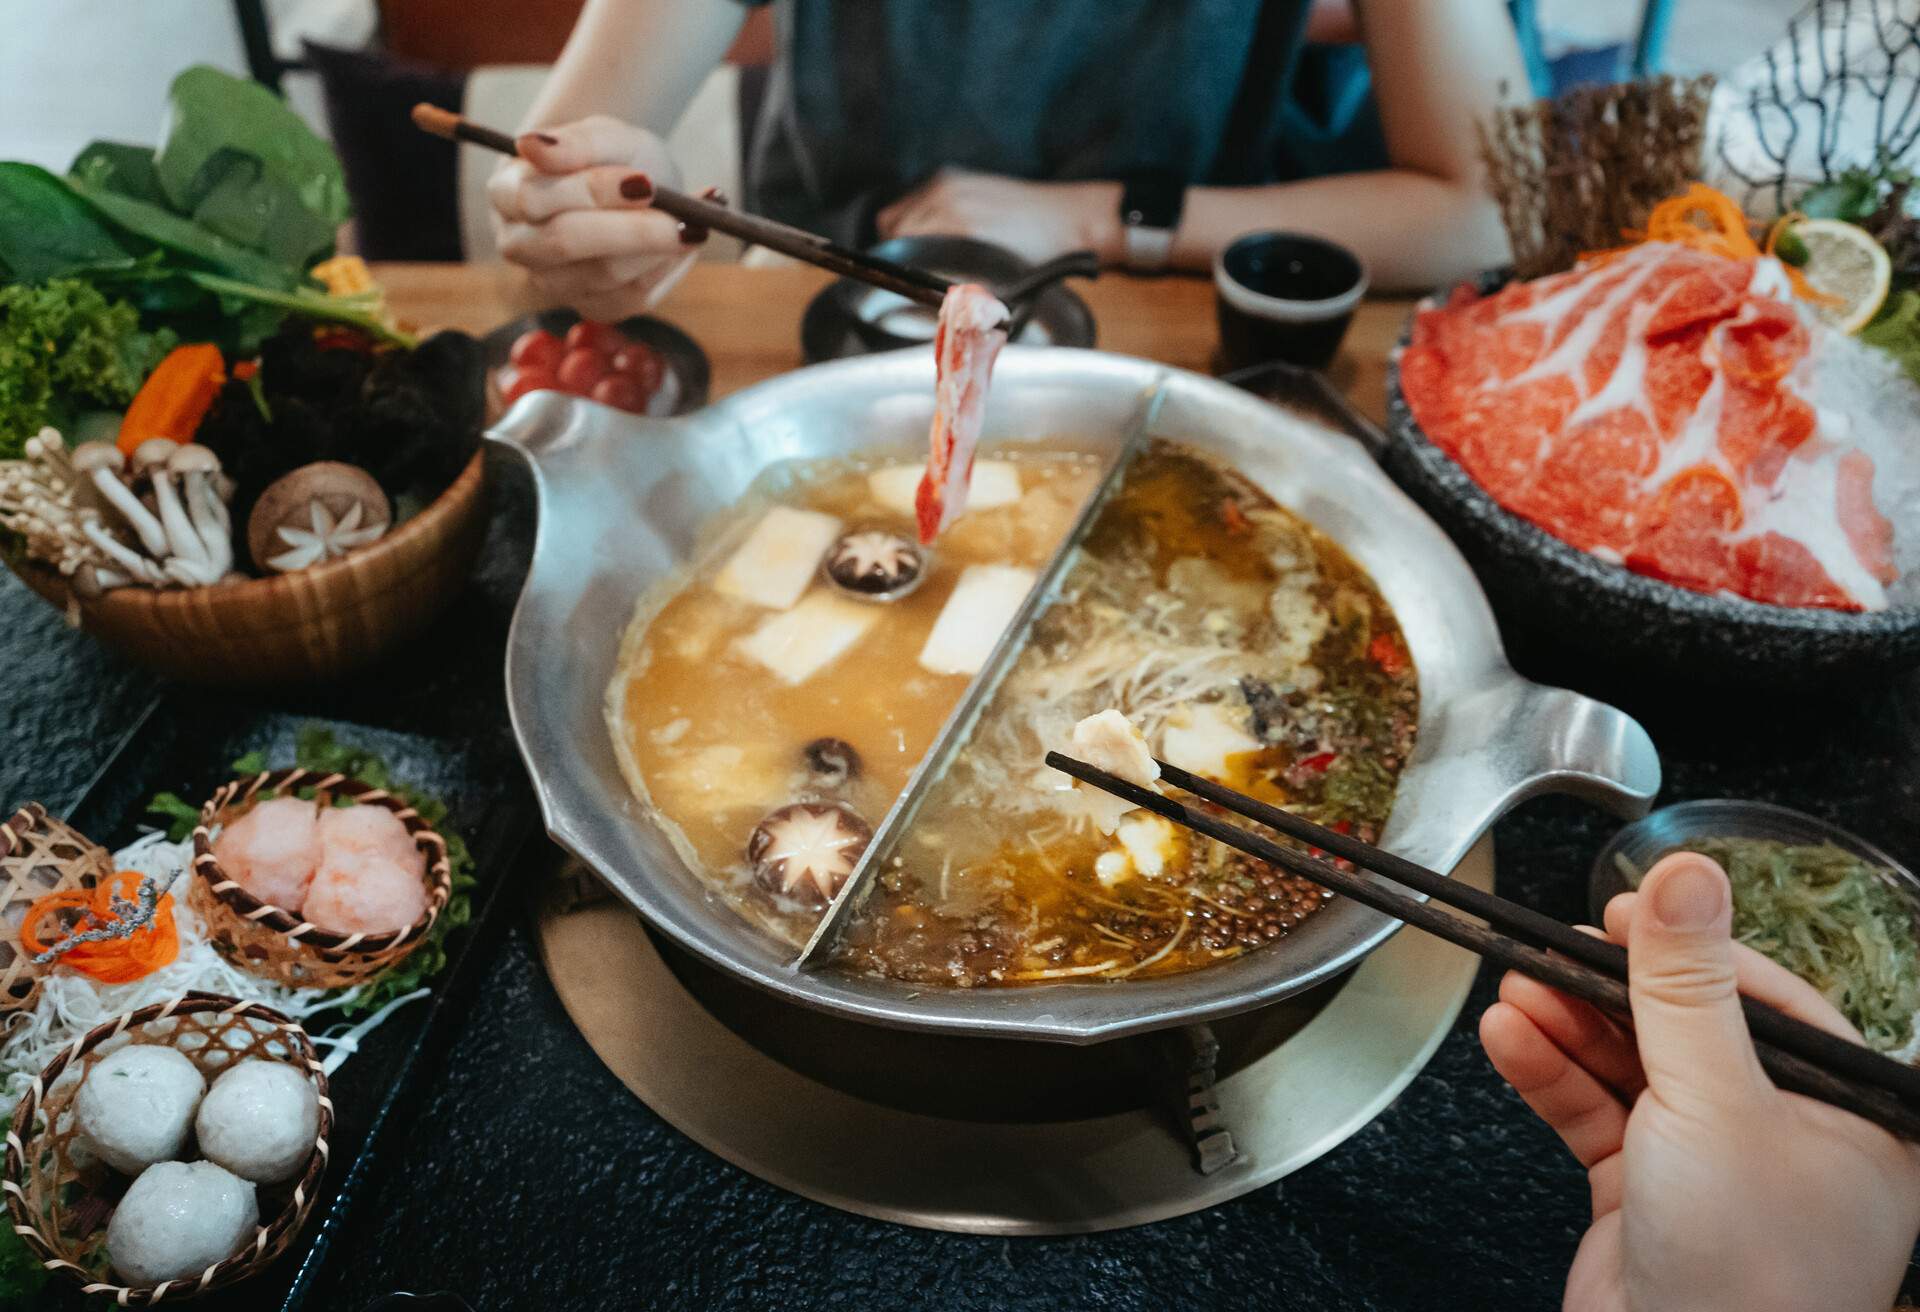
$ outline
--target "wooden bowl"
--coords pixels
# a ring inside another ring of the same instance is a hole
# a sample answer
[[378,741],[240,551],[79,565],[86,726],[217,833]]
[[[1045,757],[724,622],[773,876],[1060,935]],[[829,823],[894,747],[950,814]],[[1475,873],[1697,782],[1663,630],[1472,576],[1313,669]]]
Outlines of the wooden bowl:
[[[287,986],[301,988],[342,988],[365,983],[399,963],[421,945],[451,895],[451,872],[446,841],[411,805],[389,792],[339,774],[294,768],[267,772],[223,784],[204,805],[192,837],[194,853],[187,898],[205,925],[209,939],[221,954],[244,970]],[[393,813],[407,830],[425,861],[426,911],[413,925],[382,933],[340,933],[308,923],[297,911],[261,901],[224,871],[214,853],[213,827],[232,823],[263,800],[294,795],[310,796],[325,808],[346,797],[356,805],[379,806]]]
[[363,666],[424,629],[463,585],[485,533],[484,454],[478,451],[456,479],[431,505],[380,539],[341,558],[292,573],[192,589],[119,588],[91,601],[75,597],[60,574],[36,562],[14,562],[13,569],[32,589],[76,619],[80,627],[131,660],[187,682],[261,686],[326,680]]
[[[35,1260],[86,1293],[105,1296],[123,1308],[182,1301],[222,1288],[265,1268],[289,1246],[310,1215],[327,1162],[333,1117],[327,1077],[308,1034],[294,1021],[268,1007],[227,996],[195,992],[139,1009],[99,1025],[53,1058],[24,1094],[6,1133],[2,1187],[11,1222]],[[87,1069],[102,1057],[101,1046],[125,1034],[125,1042],[169,1045],[189,1058],[208,1081],[246,1057],[292,1064],[312,1081],[319,1101],[318,1137],[301,1172],[285,1183],[257,1187],[261,1216],[252,1243],[193,1277],[140,1287],[121,1286],[109,1271],[104,1246],[108,1219],[129,1181],[75,1150],[78,1132],[70,1106]]]

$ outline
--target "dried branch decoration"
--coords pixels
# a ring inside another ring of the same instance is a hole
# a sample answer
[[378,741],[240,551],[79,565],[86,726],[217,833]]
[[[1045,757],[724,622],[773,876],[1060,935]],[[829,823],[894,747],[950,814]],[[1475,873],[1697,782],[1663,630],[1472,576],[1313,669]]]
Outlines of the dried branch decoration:
[[1617,246],[1625,230],[1642,225],[1654,204],[1678,193],[1700,175],[1712,78],[1660,78],[1626,84],[1575,88],[1561,97],[1501,111],[1480,127],[1481,151],[1509,238],[1516,275],[1529,278],[1569,269],[1582,252]]
[[1920,143],[1920,3],[1915,0],[1815,0],[1788,25],[1785,37],[1759,58],[1730,77],[1717,100],[1722,122],[1716,147],[1720,169],[1748,189],[1750,202],[1765,195],[1776,211],[1786,211],[1805,188],[1833,180],[1848,169],[1889,167],[1911,157]]
[[142,876],[134,898],[126,898],[115,893],[110,895],[108,905],[112,919],[92,928],[83,928],[98,919],[89,913],[77,918],[72,929],[46,949],[31,958],[34,964],[47,965],[79,945],[128,938],[140,930],[153,925],[158,910],[161,893],[153,876]]

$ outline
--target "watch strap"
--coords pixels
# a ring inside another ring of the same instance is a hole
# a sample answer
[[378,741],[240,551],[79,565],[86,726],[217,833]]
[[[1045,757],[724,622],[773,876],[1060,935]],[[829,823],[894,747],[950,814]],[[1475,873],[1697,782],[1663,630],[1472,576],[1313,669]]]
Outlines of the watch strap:
[[1160,271],[1168,266],[1184,202],[1185,184],[1170,174],[1149,174],[1135,177],[1124,183],[1119,209],[1123,240],[1123,255],[1126,268],[1138,271]]

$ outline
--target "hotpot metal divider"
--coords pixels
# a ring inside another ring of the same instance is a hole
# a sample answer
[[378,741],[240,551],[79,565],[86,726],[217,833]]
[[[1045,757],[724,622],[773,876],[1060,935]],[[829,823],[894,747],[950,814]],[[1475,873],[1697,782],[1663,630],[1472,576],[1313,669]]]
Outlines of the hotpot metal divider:
[[800,972],[827,961],[842,929],[852,918],[877,872],[891,858],[913,823],[933,783],[942,777],[951,761],[970,740],[979,719],[1027,641],[1034,623],[1054,601],[1056,592],[1100,512],[1120,486],[1126,472],[1152,432],[1165,401],[1169,374],[1162,372],[1144,389],[1126,432],[1099,481],[1022,604],[883,819],[858,864],[789,968]]

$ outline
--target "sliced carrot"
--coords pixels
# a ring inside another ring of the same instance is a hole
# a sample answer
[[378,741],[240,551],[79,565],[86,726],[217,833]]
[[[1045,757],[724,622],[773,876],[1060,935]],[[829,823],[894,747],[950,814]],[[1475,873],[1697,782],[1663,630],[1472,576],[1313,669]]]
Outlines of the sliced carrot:
[[189,443],[227,378],[221,349],[211,343],[189,343],[174,348],[151,372],[134,397],[122,421],[117,445],[128,456],[144,441],[158,437]]
[[[151,923],[105,940],[76,944],[59,955],[59,962],[102,982],[123,983],[141,978],[177,959],[179,944],[172,894],[161,894]],[[91,891],[79,890],[50,894],[33,903],[21,925],[20,939],[29,956],[39,956],[73,930],[110,929],[120,923],[112,902],[116,896],[127,901],[136,901],[143,876],[138,871],[121,871]],[[48,918],[68,909],[82,913],[74,921],[56,921],[51,943],[44,938],[42,928]]]

